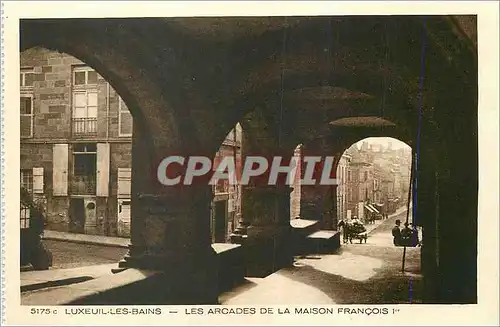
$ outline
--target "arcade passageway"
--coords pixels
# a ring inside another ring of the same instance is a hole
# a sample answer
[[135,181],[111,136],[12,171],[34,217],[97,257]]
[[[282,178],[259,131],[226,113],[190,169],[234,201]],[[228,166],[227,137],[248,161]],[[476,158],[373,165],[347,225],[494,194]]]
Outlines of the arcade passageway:
[[[155,284],[154,294],[140,294],[149,288],[131,288],[133,296],[150,296],[149,302],[184,304],[216,303],[219,294],[216,252],[211,245],[209,213],[212,194],[210,186],[201,184],[166,187],[155,178],[158,163],[169,155],[213,157],[229,131],[239,122],[244,130],[243,156],[292,156],[297,144],[302,144],[305,155],[325,156],[335,154],[337,158],[353,143],[370,136],[394,137],[410,145],[418,158],[416,175],[417,195],[414,204],[423,228],[422,267],[423,301],[427,303],[476,303],[477,249],[477,57],[475,16],[347,16],[337,17],[258,17],[99,19],[26,19],[21,21],[21,51],[36,46],[67,53],[90,65],[120,94],[133,116],[131,238],[128,254],[120,264],[131,277],[137,269],[147,280],[150,271],[162,271],[165,283]],[[249,185],[242,188],[242,218],[246,223],[251,265],[256,275],[267,275],[293,264],[290,249],[290,187],[286,185]],[[320,201],[312,202],[307,217],[321,214]],[[316,196],[320,198],[325,195],[318,186]]]

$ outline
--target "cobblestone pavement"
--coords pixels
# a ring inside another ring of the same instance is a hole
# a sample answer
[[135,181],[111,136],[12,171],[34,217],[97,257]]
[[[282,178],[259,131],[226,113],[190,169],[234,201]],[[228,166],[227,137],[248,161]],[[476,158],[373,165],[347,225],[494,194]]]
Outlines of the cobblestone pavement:
[[60,269],[82,267],[110,263],[117,263],[126,254],[127,249],[123,248],[75,243],[62,241],[48,240],[43,240],[43,242],[52,253],[53,257],[53,265],[51,269]]
[[405,273],[401,271],[402,266],[403,248],[393,246],[390,232],[395,220],[404,218],[406,213],[402,211],[400,215],[392,217],[383,222],[370,236],[366,244],[344,244],[338,254],[312,255],[296,260],[293,267],[280,270],[276,273],[265,278],[247,278],[247,282],[242,286],[224,294],[220,298],[221,303],[229,305],[262,304],[385,304],[420,303],[421,299],[420,248],[406,248]]

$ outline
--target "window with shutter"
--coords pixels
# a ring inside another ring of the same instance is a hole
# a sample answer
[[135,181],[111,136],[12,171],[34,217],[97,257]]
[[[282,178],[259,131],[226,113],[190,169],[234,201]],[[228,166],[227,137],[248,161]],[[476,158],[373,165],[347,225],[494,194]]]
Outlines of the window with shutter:
[[129,110],[124,102],[120,97],[119,100],[119,114],[118,118],[119,128],[119,136],[122,137],[128,137],[132,136],[133,124],[132,116]]
[[21,186],[31,194],[33,193],[33,170],[31,169],[22,169],[21,172],[20,180],[21,182]]
[[109,183],[109,179],[110,149],[110,145],[107,143],[97,143],[97,177],[96,184],[97,182],[96,196],[108,196]]
[[119,197],[126,197],[126,198],[130,197],[131,193],[131,168],[118,168],[117,187],[117,193]]
[[20,99],[20,134],[22,138],[28,138],[33,137],[33,94],[21,94]]
[[96,183],[97,161],[97,147],[95,143],[79,143],[73,145],[73,169],[71,177],[71,193],[74,195],[96,195]]
[[37,167],[33,168],[33,193],[40,194],[40,193],[44,193],[44,171],[43,167]]

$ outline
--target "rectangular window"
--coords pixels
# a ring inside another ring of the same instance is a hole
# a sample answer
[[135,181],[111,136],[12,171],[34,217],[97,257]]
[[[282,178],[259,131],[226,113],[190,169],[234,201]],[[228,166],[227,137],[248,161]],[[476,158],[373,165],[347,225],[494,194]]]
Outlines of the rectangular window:
[[73,172],[71,180],[71,190],[74,195],[95,195],[96,191],[97,155],[96,148],[96,144],[75,144],[73,151]]
[[20,228],[22,229],[26,229],[30,227],[30,208],[22,203],[21,202],[20,211]]
[[98,82],[98,75],[96,71],[89,67],[74,67],[73,70],[73,86],[75,87],[96,86]]
[[23,138],[28,138],[33,137],[33,94],[21,94],[20,97],[20,136]]
[[21,69],[20,74],[20,84],[21,88],[32,88],[34,84],[34,72],[32,68],[24,68],[26,69]]
[[119,99],[119,110],[118,108],[119,114],[118,120],[119,126],[119,136],[122,137],[128,137],[132,136],[133,127],[133,123],[132,116],[129,110],[124,102],[120,97]]
[[73,123],[73,133],[76,135],[91,135],[97,133],[97,121],[98,99],[97,89],[93,90],[75,90],[73,93],[73,115],[72,119]]
[[73,135],[78,136],[96,135],[97,131],[98,93],[97,85],[98,77],[97,73],[89,67],[73,67],[73,91],[72,96],[73,100],[72,113]]
[[20,178],[21,186],[22,187],[27,190],[30,194],[33,194],[33,170],[31,169],[22,169],[20,174]]

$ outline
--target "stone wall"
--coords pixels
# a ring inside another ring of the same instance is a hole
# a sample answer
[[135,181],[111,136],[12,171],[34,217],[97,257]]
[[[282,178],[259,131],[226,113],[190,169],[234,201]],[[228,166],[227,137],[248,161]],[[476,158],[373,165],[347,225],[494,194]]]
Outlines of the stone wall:
[[99,74],[95,88],[98,94],[97,135],[78,136],[72,135],[72,74],[74,67],[86,66],[84,62],[66,54],[41,48],[31,48],[21,53],[20,64],[22,71],[30,71],[34,73],[32,87],[21,87],[21,94],[31,94],[33,98],[33,136],[29,138],[21,138],[20,155],[20,169],[30,169],[41,166],[44,170],[44,197],[46,201],[46,214],[47,228],[60,231],[70,231],[70,207],[71,193],[68,182],[68,196],[53,196],[52,178],[53,160],[53,144],[63,143],[69,144],[68,163],[68,177],[71,176],[73,163],[72,156],[72,145],[77,142],[95,143],[100,142],[110,142],[110,193],[108,197],[87,196],[86,198],[96,200],[96,220],[91,224],[96,226],[88,230],[92,233],[107,235],[116,235],[117,205],[117,169],[131,167],[131,137],[119,137],[119,95]]
[[[33,137],[21,139],[21,169],[30,169],[38,167],[44,167],[44,195],[47,205],[46,212],[47,228],[60,231],[70,231],[70,212],[71,194],[68,182],[68,196],[53,197],[52,184],[52,158],[53,144],[68,143],[68,178],[71,178],[73,162],[72,149],[74,144],[80,142],[97,143],[110,142],[109,197],[86,196],[96,201],[96,219],[87,232],[113,236],[118,236],[118,168],[131,168],[132,157],[131,144],[131,136],[120,133],[120,122],[125,120],[131,124],[131,116],[127,118],[125,113],[120,117],[120,96],[99,74],[96,86],[98,100],[97,121],[97,133],[93,135],[72,135],[73,68],[85,66],[83,62],[69,55],[41,48],[31,48],[21,53],[20,65],[22,70],[33,72],[33,87],[21,87],[21,93],[33,95]],[[237,225],[237,219],[241,210],[241,187],[230,187],[228,191],[232,209],[228,214],[228,233]],[[221,146],[221,153],[233,156],[233,146],[225,144]],[[241,127],[238,127],[237,140],[241,143]],[[121,102],[122,113],[128,109],[125,103]],[[229,144],[234,140],[231,132],[228,136]],[[122,236],[128,237],[129,233],[126,228]],[[241,156],[240,148],[237,156]]]

